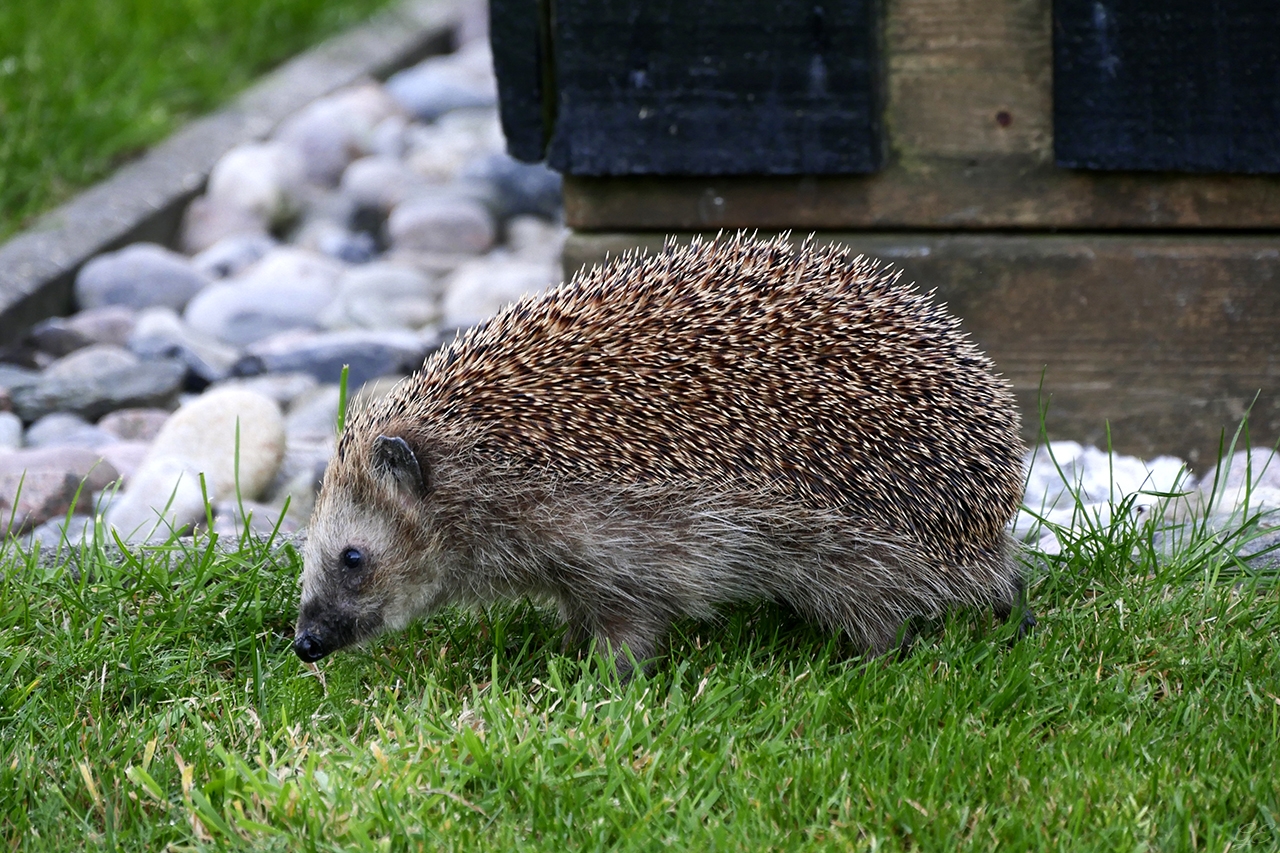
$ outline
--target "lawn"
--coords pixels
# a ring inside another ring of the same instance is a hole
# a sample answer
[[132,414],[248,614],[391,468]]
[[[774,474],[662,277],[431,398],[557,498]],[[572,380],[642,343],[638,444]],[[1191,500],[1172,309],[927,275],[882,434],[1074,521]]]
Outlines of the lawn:
[[1085,528],[1056,557],[1040,557],[1031,594],[1041,627],[1021,643],[984,613],[960,613],[927,631],[906,658],[860,661],[842,644],[771,606],[730,611],[719,624],[683,623],[654,671],[620,687],[600,658],[562,655],[552,615],[526,603],[475,613],[456,611],[308,668],[289,649],[300,565],[292,546],[216,548],[203,536],[121,558],[94,547],[42,562],[6,545],[0,568],[0,843],[15,849],[81,849],[476,850],[682,849],[985,850],[1277,850],[1280,832],[1280,575],[1243,568],[1220,536],[1197,527],[1167,556],[1158,517]]
[[191,118],[218,106],[280,61],[365,18],[390,0],[43,0],[8,0],[0,3],[0,240],[28,224],[38,215],[136,155]]

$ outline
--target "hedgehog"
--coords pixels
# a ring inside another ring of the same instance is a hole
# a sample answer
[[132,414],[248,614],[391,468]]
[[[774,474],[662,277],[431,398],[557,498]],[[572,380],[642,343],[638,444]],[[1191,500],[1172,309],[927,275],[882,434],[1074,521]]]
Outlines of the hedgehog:
[[1019,614],[1018,637],[1033,625],[1020,562],[1006,526],[1019,506],[1023,485],[1019,416],[1008,384],[932,295],[899,282],[899,273],[844,248],[738,235],[622,256],[539,295],[525,297],[438,351],[386,396],[351,414],[323,480],[305,541],[295,652],[307,663],[452,605],[528,597],[554,603],[571,639],[593,639],[624,677],[657,654],[674,619],[712,619],[732,604],[770,600],[850,638],[859,653],[878,655],[901,647],[920,620],[936,619],[955,607],[991,607],[1002,620]]

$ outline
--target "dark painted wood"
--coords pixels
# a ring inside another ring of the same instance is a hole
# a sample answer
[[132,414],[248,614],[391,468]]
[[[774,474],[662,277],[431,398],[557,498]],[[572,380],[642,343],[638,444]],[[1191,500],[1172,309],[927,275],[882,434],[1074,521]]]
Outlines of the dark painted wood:
[[845,174],[873,171],[880,164],[879,101],[876,91],[876,36],[871,0],[631,0],[603,3],[593,0],[555,0],[553,25],[557,89],[556,122],[548,152],[550,166],[571,175]]
[[1054,0],[1054,124],[1056,161],[1060,166],[1106,170],[1128,169],[1260,173],[1280,172],[1280,3],[1267,0]]
[[499,82],[499,111],[508,151],[514,158],[528,162],[539,162],[545,157],[545,142],[549,132],[546,122],[544,79],[549,59],[545,41],[544,23],[549,0],[489,0],[491,42],[495,72]]
[[[817,242],[838,241],[904,269],[904,279],[936,292],[1015,386],[1028,442],[1038,439],[1040,401],[1049,404],[1045,422],[1051,437],[1106,445],[1109,432],[1115,449],[1149,458],[1161,453],[1176,454],[1204,473],[1217,458],[1218,441],[1226,429],[1228,438],[1256,396],[1250,422],[1253,446],[1268,446],[1280,438],[1280,251],[1280,237],[971,235],[819,232]],[[565,246],[566,274],[636,246],[656,252],[665,236],[653,233],[572,234]]]

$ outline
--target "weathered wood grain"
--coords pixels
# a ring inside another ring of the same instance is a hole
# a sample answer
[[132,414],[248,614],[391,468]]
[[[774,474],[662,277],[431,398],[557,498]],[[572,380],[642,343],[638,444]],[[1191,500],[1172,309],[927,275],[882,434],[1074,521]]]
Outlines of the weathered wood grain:
[[880,164],[880,108],[876,30],[871,0],[614,0],[557,0],[552,20],[557,109],[546,159],[553,169],[577,175],[686,174],[836,174],[873,171]]
[[[1175,453],[1203,470],[1216,459],[1221,434],[1234,429],[1257,395],[1250,422],[1254,446],[1280,440],[1280,237],[1187,237],[880,234],[822,232],[818,241],[836,240],[902,268],[906,279],[937,292],[1015,385],[1029,442],[1038,437],[1038,399],[1046,401],[1048,435],[1106,445],[1108,423],[1115,449],[1149,458],[1160,453]],[[575,234],[571,236],[565,250],[566,273],[632,247],[659,248],[664,237],[656,234]]]
[[1097,173],[1057,168],[1053,162],[1051,0],[883,0],[886,159],[876,174],[816,177],[568,177],[565,184],[566,219],[573,228],[593,230],[693,229],[752,227],[823,229],[888,228],[911,229],[1272,229],[1280,227],[1280,177],[1126,172]]
[[1154,4],[1146,0],[1058,0],[1054,7],[1054,98],[1056,163],[1064,166],[1085,168],[1280,173],[1280,12],[1274,0],[1165,0]]

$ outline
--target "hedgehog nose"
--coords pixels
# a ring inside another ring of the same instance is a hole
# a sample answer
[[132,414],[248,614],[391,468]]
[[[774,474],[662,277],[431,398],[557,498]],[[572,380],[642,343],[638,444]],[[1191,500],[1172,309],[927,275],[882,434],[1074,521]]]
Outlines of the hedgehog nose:
[[303,630],[296,635],[293,647],[296,654],[305,662],[311,663],[319,660],[326,656],[330,650],[326,648],[320,638],[308,630]]

